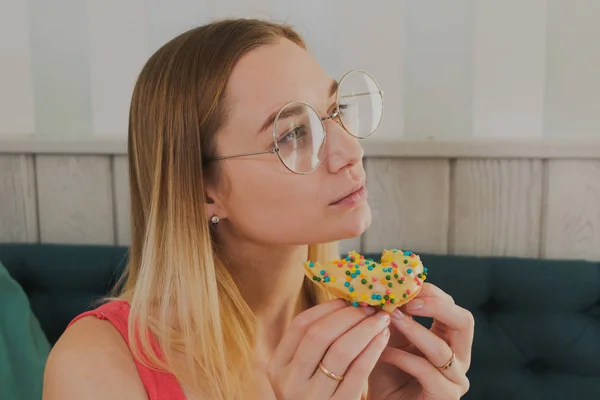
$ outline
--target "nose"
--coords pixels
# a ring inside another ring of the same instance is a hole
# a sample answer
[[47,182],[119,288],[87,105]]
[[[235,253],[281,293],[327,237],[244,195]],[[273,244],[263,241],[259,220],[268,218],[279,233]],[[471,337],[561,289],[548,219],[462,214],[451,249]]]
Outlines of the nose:
[[336,121],[332,120],[328,120],[325,124],[327,138],[326,147],[326,162],[329,172],[333,173],[337,173],[347,168],[350,169],[361,162],[364,154],[364,151],[358,139],[351,135]]

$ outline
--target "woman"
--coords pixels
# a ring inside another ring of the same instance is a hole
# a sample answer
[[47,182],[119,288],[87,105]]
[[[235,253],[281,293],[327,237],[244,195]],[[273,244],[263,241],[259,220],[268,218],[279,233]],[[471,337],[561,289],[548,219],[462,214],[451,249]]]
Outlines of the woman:
[[[336,241],[361,235],[372,220],[367,202],[360,139],[373,134],[382,119],[382,92],[368,73],[352,72],[338,82],[332,80],[306,50],[303,40],[289,27],[256,20],[221,20],[184,33],[157,50],[140,73],[132,98],[128,141],[132,223],[132,239],[126,277],[117,298],[75,319],[54,348],[46,366],[44,394],[45,400],[94,399],[360,399],[367,387],[370,399],[457,399],[467,391],[473,326],[472,316],[438,288],[427,284],[410,307],[391,316],[331,299],[305,278],[301,264],[308,258],[321,261],[339,257]],[[414,321],[409,314],[436,318],[430,331]]]

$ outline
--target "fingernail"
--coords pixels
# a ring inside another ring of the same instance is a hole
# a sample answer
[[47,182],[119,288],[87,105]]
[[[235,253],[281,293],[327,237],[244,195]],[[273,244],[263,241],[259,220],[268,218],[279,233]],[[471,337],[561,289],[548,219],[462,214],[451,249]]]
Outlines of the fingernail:
[[363,309],[366,315],[371,315],[375,313],[376,312],[374,308],[372,307],[364,307]]
[[414,299],[407,304],[406,307],[407,310],[418,310],[422,308],[424,304],[424,301],[420,299]]
[[389,323],[390,318],[389,313],[381,311],[383,312],[380,312],[375,316],[385,323]]
[[400,320],[404,319],[405,316],[398,308],[393,311],[392,315],[396,320]]
[[390,335],[390,330],[387,326],[383,331],[382,333],[383,337],[386,337]]

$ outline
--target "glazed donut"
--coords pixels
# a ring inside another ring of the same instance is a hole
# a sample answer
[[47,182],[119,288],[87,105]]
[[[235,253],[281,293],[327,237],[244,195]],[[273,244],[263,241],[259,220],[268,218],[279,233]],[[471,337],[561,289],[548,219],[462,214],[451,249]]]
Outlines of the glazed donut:
[[341,259],[332,260],[324,264],[308,260],[303,263],[305,275],[315,283],[321,286],[336,297],[344,299],[356,307],[376,306],[389,313],[413,299],[420,291],[427,276],[427,269],[423,265],[419,256],[411,251],[394,250],[383,250],[381,258],[379,262],[367,258],[354,251],[349,252],[347,256]]

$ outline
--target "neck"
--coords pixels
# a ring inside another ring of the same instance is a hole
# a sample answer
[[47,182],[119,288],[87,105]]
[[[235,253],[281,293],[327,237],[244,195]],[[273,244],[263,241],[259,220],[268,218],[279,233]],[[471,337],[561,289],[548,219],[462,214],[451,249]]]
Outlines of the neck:
[[238,238],[234,244],[223,243],[224,252],[227,256],[226,263],[235,280],[238,284],[240,292],[256,317],[257,323],[257,345],[262,351],[271,352],[276,347],[283,334],[295,316],[309,307],[304,290],[304,272],[301,263],[307,260],[308,246],[278,246],[268,247],[254,243],[244,242]]

